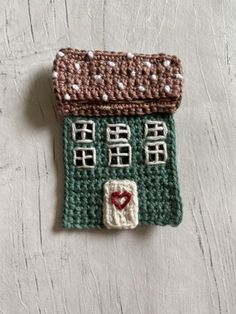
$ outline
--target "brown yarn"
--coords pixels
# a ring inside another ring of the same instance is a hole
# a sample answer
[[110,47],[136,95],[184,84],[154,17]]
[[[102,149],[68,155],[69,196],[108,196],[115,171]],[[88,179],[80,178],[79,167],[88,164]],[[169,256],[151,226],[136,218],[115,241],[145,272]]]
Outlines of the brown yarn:
[[180,61],[177,57],[163,54],[155,55],[135,54],[130,58],[124,53],[94,51],[89,57],[88,51],[81,51],[68,48],[61,50],[54,61],[53,84],[57,100],[57,107],[59,114],[63,116],[74,115],[131,115],[136,114],[140,115],[158,112],[167,112],[172,113],[176,111],[181,101],[183,80],[182,77],[182,69]]

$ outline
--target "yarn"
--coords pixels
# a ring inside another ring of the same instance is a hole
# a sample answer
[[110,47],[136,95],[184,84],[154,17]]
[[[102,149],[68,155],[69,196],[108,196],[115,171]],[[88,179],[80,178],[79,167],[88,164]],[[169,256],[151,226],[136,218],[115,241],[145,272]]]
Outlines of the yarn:
[[[183,79],[182,74],[182,69],[180,61],[176,56],[171,56],[164,54],[151,55],[116,52],[86,51],[67,48],[59,51],[57,57],[54,61],[53,72],[52,76],[54,89],[57,99],[57,109],[60,115],[64,116],[75,115],[117,115],[148,114],[158,112],[175,112],[179,105],[181,100]],[[103,104],[109,101],[109,107]]]
[[[103,185],[110,180],[128,180],[136,182],[138,191],[139,211],[138,215],[139,224],[168,225],[176,226],[182,221],[182,204],[179,191],[179,186],[176,165],[175,130],[174,120],[172,114],[151,114],[153,115],[135,116],[120,116],[90,117],[83,116],[81,120],[86,120],[93,121],[95,126],[94,142],[88,143],[77,143],[73,140],[72,133],[73,135],[72,126],[79,117],[64,117],[64,152],[65,174],[65,190],[63,222],[65,228],[100,228],[104,227],[103,220]],[[109,151],[107,139],[107,125],[111,124],[125,124],[129,126],[130,132],[130,136],[129,143],[132,149],[132,160],[129,167],[115,168],[109,166]],[[168,131],[165,141],[167,147],[168,155],[167,159],[164,164],[152,165],[145,164],[145,124],[151,121],[164,121]],[[73,151],[77,146],[93,148],[96,150],[96,164],[94,168],[79,168],[75,166],[73,160],[74,156]]]
[[[119,210],[123,210],[127,205],[130,201],[132,197],[132,194],[126,191],[122,192],[121,192],[116,191],[111,193],[111,203]],[[123,199],[122,198],[126,199],[122,202],[124,203],[120,202],[119,203],[119,199]]]
[[180,104],[182,97],[183,78],[181,62],[177,57],[164,54],[153,54],[153,55],[118,52],[96,51],[86,51],[67,48],[59,50],[54,61],[52,76],[58,114],[63,117],[64,164],[65,171],[63,225],[67,228],[100,228],[131,229],[139,225],[167,225],[176,226],[182,221],[182,203],[180,195],[176,163],[175,126],[172,113],[176,111]]
[[138,224],[138,212],[139,210],[137,192],[137,186],[135,182],[127,180],[109,180],[104,184],[103,191],[103,222],[107,229],[131,229],[135,228]]

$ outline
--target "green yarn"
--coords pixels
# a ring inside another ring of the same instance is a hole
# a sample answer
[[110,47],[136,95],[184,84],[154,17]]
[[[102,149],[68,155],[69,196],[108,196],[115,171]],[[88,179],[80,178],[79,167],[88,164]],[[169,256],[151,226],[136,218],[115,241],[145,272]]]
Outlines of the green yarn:
[[[154,114],[142,116],[81,117],[82,120],[91,120],[95,122],[95,140],[91,143],[80,144],[73,141],[72,136],[72,123],[79,117],[65,117],[64,122],[64,153],[65,175],[64,209],[63,220],[64,228],[99,228],[103,227],[102,219],[103,187],[105,182],[111,179],[124,179],[136,181],[138,189],[139,213],[139,224],[168,225],[176,226],[182,221],[182,204],[180,196],[176,164],[175,131],[174,117],[170,114]],[[114,123],[123,123],[129,125],[131,132],[131,137],[129,141],[132,148],[132,162],[131,166],[123,168],[114,168],[108,166],[108,144],[106,138],[106,125]],[[144,144],[145,144],[144,131],[144,125],[147,120],[154,120],[165,121],[168,131],[166,139],[168,157],[165,164],[153,165],[149,165],[145,164]],[[96,165],[94,169],[80,169],[73,164],[73,149],[76,147],[95,147],[96,151]]]

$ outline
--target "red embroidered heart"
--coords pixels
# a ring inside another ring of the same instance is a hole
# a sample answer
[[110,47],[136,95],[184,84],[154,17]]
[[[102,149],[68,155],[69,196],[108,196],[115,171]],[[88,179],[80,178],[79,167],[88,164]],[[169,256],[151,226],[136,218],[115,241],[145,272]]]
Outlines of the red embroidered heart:
[[[114,206],[119,210],[123,210],[127,205],[130,201],[132,196],[132,194],[126,191],[122,192],[120,192],[116,191],[111,194],[111,201]],[[119,201],[123,198],[124,198],[124,201],[122,202]]]

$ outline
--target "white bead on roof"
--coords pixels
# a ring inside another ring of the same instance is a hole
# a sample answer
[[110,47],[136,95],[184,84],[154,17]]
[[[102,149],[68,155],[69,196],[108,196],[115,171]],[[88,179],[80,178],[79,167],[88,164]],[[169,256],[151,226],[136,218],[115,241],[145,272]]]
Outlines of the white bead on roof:
[[139,87],[138,85],[138,90],[142,92],[146,91],[145,90],[145,87],[141,85]]
[[70,100],[71,98],[69,94],[68,93],[64,95],[64,99],[66,100]]
[[169,93],[171,89],[169,85],[166,85],[164,88],[164,90],[168,93]]
[[128,59],[130,59],[134,58],[134,54],[130,52],[128,52],[127,55]]
[[171,64],[170,60],[165,60],[163,63],[164,66],[166,67],[170,66],[170,62]]
[[76,70],[80,70],[80,64],[79,63],[75,63],[75,66]]
[[103,94],[102,97],[103,102],[104,101],[108,101],[108,95],[107,94]]
[[88,51],[88,55],[89,59],[93,59],[94,55],[95,54],[91,51]]
[[57,56],[58,57],[63,57],[64,55],[65,54],[61,51],[58,51]]

